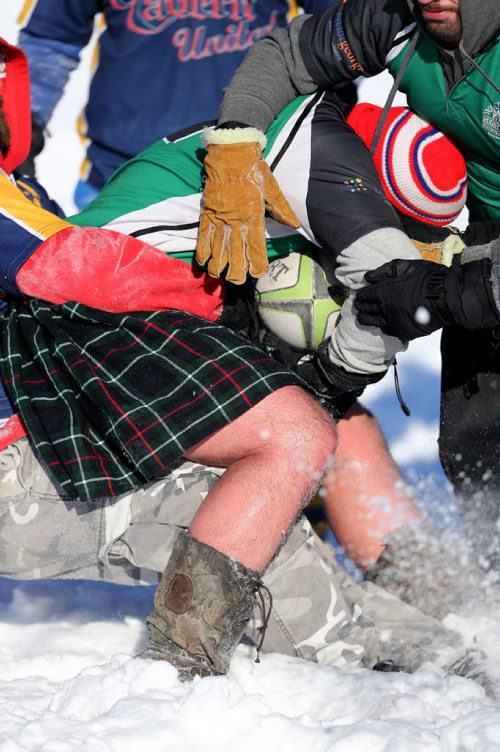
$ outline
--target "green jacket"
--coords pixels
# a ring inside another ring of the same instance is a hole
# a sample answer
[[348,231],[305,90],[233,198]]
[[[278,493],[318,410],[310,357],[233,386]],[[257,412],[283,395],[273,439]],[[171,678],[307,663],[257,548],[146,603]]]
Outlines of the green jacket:
[[[281,108],[297,94],[336,87],[361,75],[369,77],[388,69],[394,76],[402,62],[410,39],[423,23],[416,0],[350,0],[346,2],[335,2],[321,14],[294,19],[288,27],[267,36],[252,48],[226,90],[219,122],[234,121],[265,129]],[[460,0],[462,39],[458,49],[451,53],[425,35],[425,29],[399,87],[406,93],[411,107],[422,117],[456,141],[466,157],[469,176],[469,206],[472,220],[500,218],[500,45],[500,3],[496,0]]]
[[[484,75],[482,71],[498,85],[500,81],[500,45],[497,43],[474,59],[480,69],[470,66],[448,90],[441,52],[427,36],[422,36],[404,74],[399,88],[406,94],[410,107],[426,120],[445,133],[455,142],[466,159],[468,182],[468,205],[471,221],[500,219],[500,95]],[[395,76],[406,53],[408,43],[388,65],[389,72]]]

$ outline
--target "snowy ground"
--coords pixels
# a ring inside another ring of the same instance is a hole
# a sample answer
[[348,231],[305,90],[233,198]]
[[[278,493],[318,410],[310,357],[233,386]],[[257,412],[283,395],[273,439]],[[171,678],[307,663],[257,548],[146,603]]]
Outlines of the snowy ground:
[[[276,655],[265,656],[259,665],[253,664],[253,652],[241,645],[227,677],[199,680],[191,686],[180,686],[171,667],[131,659],[145,639],[144,618],[151,606],[152,588],[127,588],[87,582],[48,582],[19,583],[0,579],[0,752],[31,750],[62,752],[77,750],[131,752],[148,749],[172,752],[225,751],[322,752],[488,752],[500,749],[500,710],[473,681],[456,678],[443,679],[437,673],[401,674],[376,674],[361,670],[343,672]],[[405,418],[398,407],[391,378],[371,390],[366,400],[383,424],[394,455],[427,504],[439,509],[444,520],[456,514],[438,462],[436,447],[439,380],[438,338],[417,342],[399,362],[402,391],[413,412],[411,418]],[[82,152],[72,127],[87,87],[86,64],[73,80],[51,124],[52,138],[38,165],[41,179],[66,210],[72,211],[71,193]],[[497,636],[500,613],[489,613],[472,620],[448,616],[450,625],[460,629],[466,640],[479,642],[488,655],[491,672],[500,679],[500,653]],[[12,42],[16,39],[15,19],[23,0],[2,0],[0,11],[0,33]],[[379,102],[387,81],[362,91],[362,96]]]

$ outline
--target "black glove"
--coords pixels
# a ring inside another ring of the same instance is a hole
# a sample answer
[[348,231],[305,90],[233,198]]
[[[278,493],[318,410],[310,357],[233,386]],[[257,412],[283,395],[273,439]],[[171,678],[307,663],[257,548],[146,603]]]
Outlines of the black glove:
[[294,370],[306,383],[319,401],[328,409],[335,419],[341,418],[363,392],[365,387],[380,380],[386,372],[371,374],[358,374],[349,372],[333,363],[328,354],[328,343],[326,339],[313,355],[304,356],[299,362]]
[[226,283],[226,294],[221,313],[217,320],[217,323],[227,327],[246,339],[253,342],[259,337],[260,325],[258,314],[258,301],[256,297],[253,281],[247,281],[242,285],[235,285],[230,283]]
[[449,226],[438,226],[427,223],[401,213],[397,212],[401,223],[404,230],[410,239],[418,243],[432,245],[444,242],[450,235],[459,234],[457,229]]
[[35,158],[43,150],[45,143],[44,128],[32,119],[32,134],[30,151],[24,162],[15,169],[20,174],[35,178],[36,177],[35,162]]
[[428,261],[396,259],[364,275],[369,285],[356,293],[354,305],[358,312],[357,318],[360,324],[380,328],[382,332],[406,341],[429,334],[447,324],[455,324],[466,329],[488,329],[500,325],[500,312],[495,305],[490,276],[491,260],[485,259],[450,268]]
[[486,245],[497,239],[500,235],[500,221],[496,220],[489,220],[487,221],[479,221],[470,223],[465,231],[462,235],[462,237],[466,246],[477,246]]

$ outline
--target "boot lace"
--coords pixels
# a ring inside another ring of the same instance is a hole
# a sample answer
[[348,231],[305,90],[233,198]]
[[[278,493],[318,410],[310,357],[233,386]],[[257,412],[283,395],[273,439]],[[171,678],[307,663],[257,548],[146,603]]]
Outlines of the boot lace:
[[[261,613],[262,624],[257,630],[260,634],[260,638],[256,648],[256,654],[255,663],[260,663],[260,655],[272,611],[273,603],[273,598],[269,588],[262,583],[261,582],[257,590],[258,602],[257,600]],[[267,605],[262,591],[266,592],[269,599],[269,604]]]

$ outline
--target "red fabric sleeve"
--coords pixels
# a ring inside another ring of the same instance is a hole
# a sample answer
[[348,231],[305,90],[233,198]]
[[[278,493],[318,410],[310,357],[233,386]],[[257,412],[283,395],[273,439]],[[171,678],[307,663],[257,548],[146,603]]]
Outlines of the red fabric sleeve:
[[8,446],[15,441],[28,435],[18,415],[14,414],[0,430],[0,452],[4,450]]
[[214,279],[189,264],[174,258],[135,238],[110,230],[72,226],[64,229],[51,236],[27,259],[17,273],[16,280],[20,290],[26,295],[59,304],[71,300],[96,308],[115,313],[128,311],[177,309],[193,313],[213,321],[220,314],[224,287],[220,279]]

